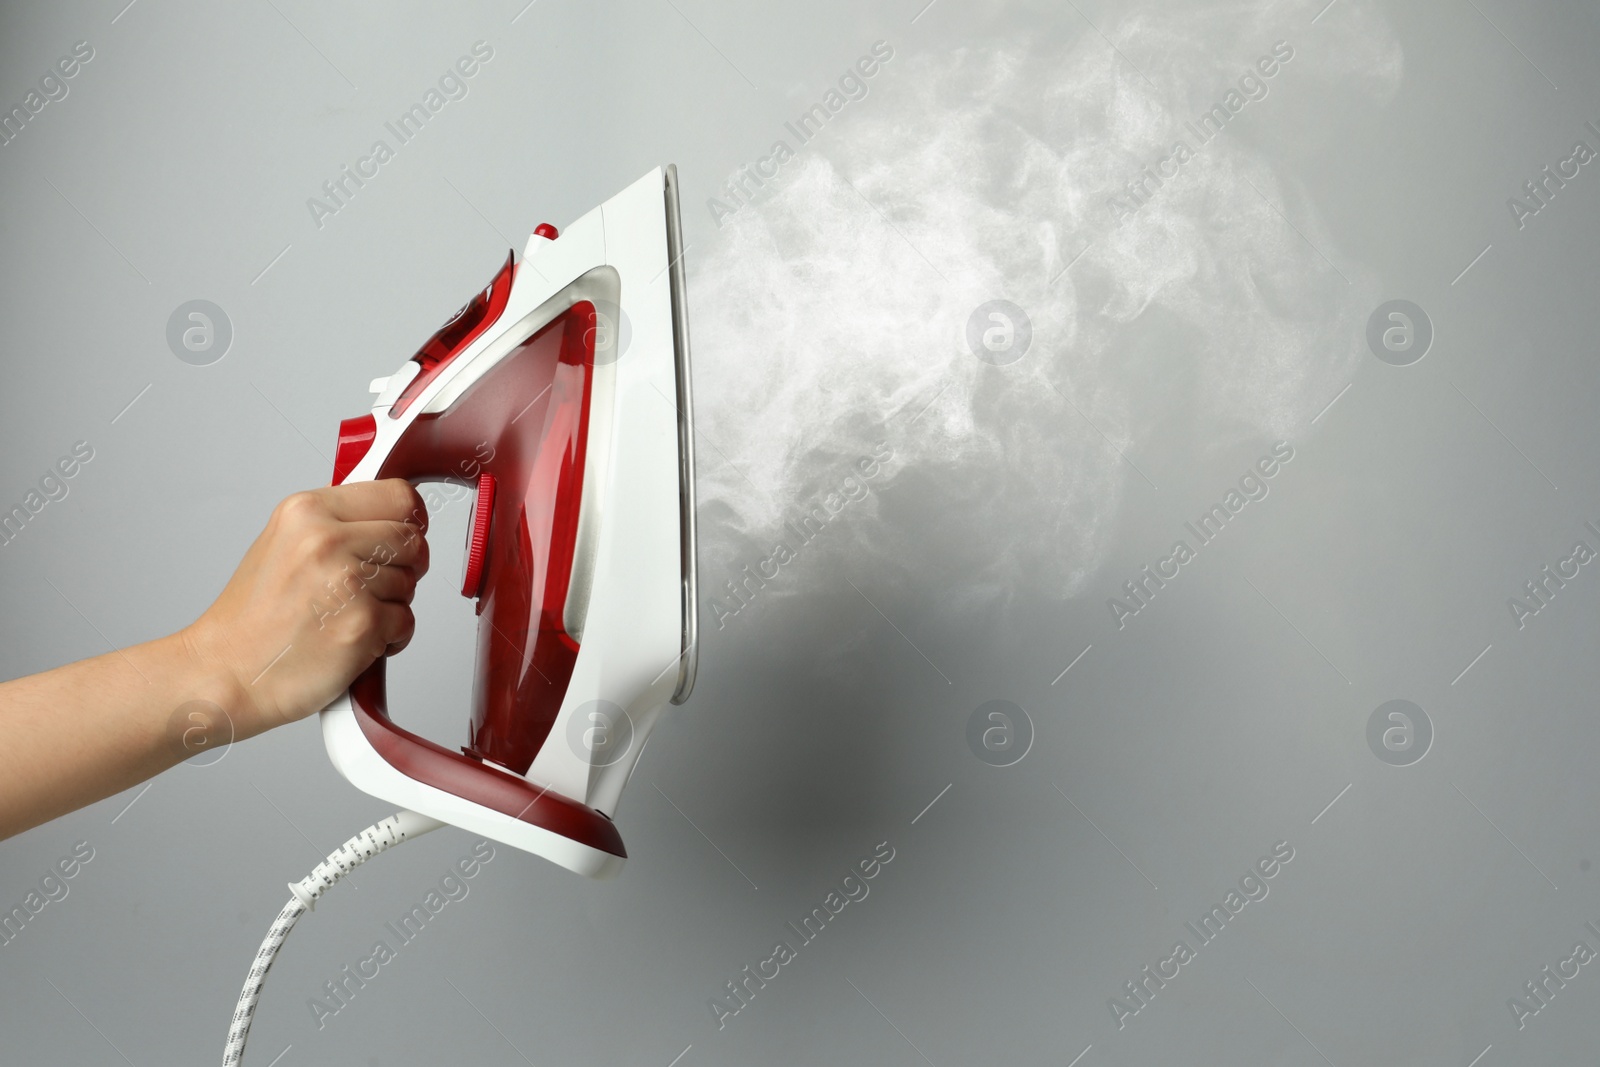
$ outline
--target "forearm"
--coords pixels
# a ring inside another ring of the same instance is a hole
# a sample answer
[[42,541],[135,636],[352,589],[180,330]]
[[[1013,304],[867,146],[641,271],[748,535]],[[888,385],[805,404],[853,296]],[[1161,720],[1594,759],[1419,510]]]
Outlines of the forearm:
[[0,839],[129,788],[206,749],[228,743],[235,731],[252,730],[248,715],[235,715],[245,701],[240,684],[228,671],[196,654],[183,633],[0,684]]
[[192,624],[174,635],[0,685],[0,839],[132,787],[187,758],[313,714],[334,699],[377,657],[402,651],[415,630],[410,605],[418,579],[427,572],[426,509],[412,485],[391,478],[294,494],[280,504],[216,601]]

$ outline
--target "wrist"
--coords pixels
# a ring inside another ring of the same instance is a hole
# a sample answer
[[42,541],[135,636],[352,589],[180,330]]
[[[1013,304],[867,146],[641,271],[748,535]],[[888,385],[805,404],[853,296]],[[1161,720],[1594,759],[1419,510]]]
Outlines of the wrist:
[[197,623],[167,638],[179,663],[181,700],[173,714],[172,730],[185,751],[184,759],[209,747],[218,747],[262,733],[270,725],[255,699],[249,681],[238,674],[225,647]]

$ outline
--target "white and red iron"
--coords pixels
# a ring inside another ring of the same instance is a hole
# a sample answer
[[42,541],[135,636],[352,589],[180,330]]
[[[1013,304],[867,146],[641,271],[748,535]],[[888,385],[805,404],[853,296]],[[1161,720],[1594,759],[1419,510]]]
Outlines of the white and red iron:
[[334,483],[385,478],[458,483],[475,489],[462,592],[478,602],[477,662],[469,743],[454,751],[399,727],[389,718],[382,658],[320,714],[327,751],[338,770],[360,789],[408,810],[535,854],[591,878],[616,874],[627,855],[611,816],[660,710],[687,699],[695,681],[697,650],[695,499],[688,331],[676,168],[657,168],[562,231],[538,226],[519,263],[512,254],[494,279],[391,376],[371,383],[377,398],[370,413],[341,423]]
[[450,823],[595,878],[617,873],[627,856],[611,816],[661,709],[689,697],[697,663],[695,496],[688,332],[676,169],[670,165],[652,171],[566,229],[539,225],[518,263],[513,250],[498,275],[392,376],[371,383],[378,396],[370,413],[341,423],[333,483],[390,478],[462,484],[476,489],[461,592],[478,603],[477,664],[469,743],[456,752],[395,725],[388,714],[384,659],[379,659],[320,715],[332,763],[352,784],[403,809],[354,836],[297,883],[253,960],[229,1026],[223,1067],[239,1067],[268,971],[299,918],[356,866],[395,845]]

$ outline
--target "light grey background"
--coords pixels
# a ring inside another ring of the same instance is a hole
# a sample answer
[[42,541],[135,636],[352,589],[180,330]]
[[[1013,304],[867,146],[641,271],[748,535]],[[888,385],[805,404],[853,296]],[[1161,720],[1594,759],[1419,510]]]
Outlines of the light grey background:
[[[1519,631],[1506,602],[1600,522],[1595,440],[1597,173],[1592,164],[1519,232],[1505,201],[1600,121],[1600,23],[1591,4],[1317,2],[1258,6],[1263,38],[1237,42],[1246,58],[1285,37],[1304,55],[1225,135],[1272,177],[1278,233],[1338,304],[1336,339],[1302,356],[1304,395],[1225,434],[1178,389],[1129,404],[1103,441],[1060,413],[1110,478],[1093,556],[994,570],[1036,537],[1020,504],[1052,499],[1032,454],[1002,451],[988,472],[945,462],[963,447],[945,419],[880,427],[902,459],[826,551],[808,551],[722,629],[706,602],[699,689],[657,732],[618,815],[632,859],[620,881],[594,885],[505,848],[400,957],[319,1031],[306,1004],[472,847],[469,835],[444,830],[366,867],[304,920],[273,970],[251,1039],[252,1063],[306,1064],[1197,1063],[1566,1064],[1600,1046],[1600,978],[1589,965],[1519,1031],[1506,1002],[1600,923],[1594,662],[1600,580],[1589,566]],[[0,503],[9,508],[79,439],[96,457],[0,556],[1,672],[13,677],[173,631],[205,608],[279,497],[327,479],[336,427],[542,220],[564,225],[659,162],[677,162],[685,188],[707,485],[702,522],[707,597],[772,540],[739,521],[738,463],[771,442],[743,438],[721,367],[773,378],[764,349],[720,344],[740,315],[719,284],[742,264],[704,204],[880,38],[897,56],[807,152],[870,179],[896,76],[910,84],[943,58],[1059,48],[1132,87],[1142,70],[1193,114],[1227,83],[1140,46],[1161,32],[1225,39],[1188,5],[827,3],[768,8],[694,0],[625,5],[202,3],[112,3],[9,4],[0,15],[0,102],[9,107],[79,39],[96,55],[0,158],[4,388],[0,390]],[[208,1062],[216,1057],[248,962],[293,877],[386,810],[334,773],[312,720],[0,844],[0,908],[10,908],[80,839],[96,857],[0,956],[0,1060],[33,1064]],[[470,606],[449,590],[465,507],[436,516],[438,574],[419,599],[419,638],[394,667],[408,697],[398,716],[459,744],[470,677]],[[1280,438],[1296,457],[1151,605],[1118,631],[1105,603]],[[346,208],[317,229],[304,203],[479,39],[495,58]],[[1108,1005],[1279,840],[1296,851],[1270,888],[1120,1030]],[[707,1004],[884,840],[896,858],[722,1030]],[[1366,314],[1396,297],[1426,309],[1436,337],[1422,362],[1392,368],[1365,351]],[[168,314],[191,299],[214,300],[233,321],[232,350],[208,368],[181,363],[165,345]],[[1020,763],[994,768],[967,749],[968,716],[997,698],[1025,707],[1036,735]],[[1435,738],[1420,763],[1390,767],[1367,747],[1368,716],[1397,697],[1424,708]],[[1326,52],[1372,46],[1393,84],[1369,94],[1308,77]],[[1040,359],[1071,379],[1073,354],[1040,290],[981,294],[1028,307]],[[864,453],[808,453],[829,426],[768,422],[820,483]],[[870,213],[947,270],[953,266],[912,202],[886,199]],[[1124,316],[1113,335],[1156,361],[1183,348],[1184,326]],[[867,261],[853,283],[897,301],[903,286]],[[962,354],[964,381],[1005,385],[1007,372]],[[890,342],[869,319],[856,330],[864,363]],[[1059,270],[1084,242],[1060,233]],[[924,177],[961,192],[962,172]]]

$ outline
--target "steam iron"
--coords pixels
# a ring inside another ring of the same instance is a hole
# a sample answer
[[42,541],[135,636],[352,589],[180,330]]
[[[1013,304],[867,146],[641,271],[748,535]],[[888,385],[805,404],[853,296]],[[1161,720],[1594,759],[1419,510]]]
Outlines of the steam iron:
[[396,477],[475,489],[462,592],[477,601],[477,663],[468,743],[456,752],[391,722],[381,657],[321,714],[324,741],[334,766],[356,787],[402,808],[521,849],[593,878],[614,875],[627,857],[612,815],[657,717],[667,703],[683,703],[694,685],[697,653],[695,496],[688,332],[676,168],[657,168],[562,231],[541,224],[518,262],[513,252],[494,278],[391,377],[374,381],[372,411],[341,423],[333,483]]

